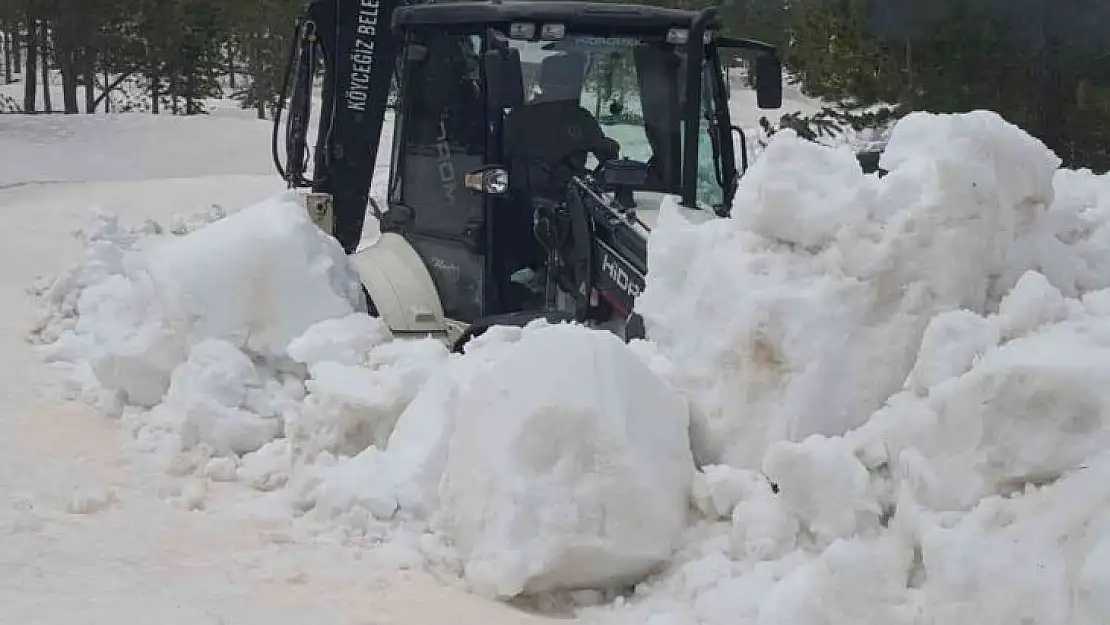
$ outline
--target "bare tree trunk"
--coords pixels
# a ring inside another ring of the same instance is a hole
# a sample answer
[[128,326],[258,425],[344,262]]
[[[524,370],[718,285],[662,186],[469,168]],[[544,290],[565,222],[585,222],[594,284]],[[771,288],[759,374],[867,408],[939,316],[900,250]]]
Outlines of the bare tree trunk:
[[248,50],[248,65],[247,70],[250,77],[250,81],[247,86],[248,93],[248,97],[253,97],[256,109],[258,119],[263,121],[266,117],[265,112],[265,100],[262,87],[264,78],[258,58],[255,46],[250,46]]
[[156,115],[160,113],[160,99],[159,78],[156,74],[151,80],[152,84],[151,89],[152,98],[151,107],[151,112]]
[[110,94],[112,87],[109,81],[109,76],[106,64],[103,70],[104,90],[103,96],[104,108],[105,113],[111,113]]
[[187,55],[185,59],[184,66],[185,91],[184,95],[185,103],[185,115],[192,115],[195,109],[196,87],[196,71],[194,61],[191,55]]
[[234,45],[229,43],[228,48],[227,56],[228,64],[227,71],[228,69],[229,87],[231,90],[235,90],[236,86],[235,49]]
[[166,93],[169,97],[170,112],[174,115],[178,115],[179,105],[179,83],[177,78],[178,68],[178,64],[175,59],[171,57],[165,65],[166,73]]
[[152,100],[151,105],[151,112],[156,115],[160,113],[160,77],[157,63],[152,61],[150,70],[151,90],[151,96]]
[[32,13],[28,10],[27,19],[28,27],[25,81],[24,96],[24,111],[29,113],[37,111],[37,87],[38,65],[37,53],[38,49],[36,21]]
[[81,70],[85,87],[84,97],[86,114],[93,114],[96,110],[96,76],[94,64],[94,52],[86,48],[81,56]]
[[75,65],[77,48],[80,38],[78,34],[82,26],[82,16],[74,10],[73,4],[68,1],[61,1],[56,5],[52,36],[53,42],[53,56],[61,77],[61,82],[63,101],[63,109],[66,114],[79,114],[77,95],[77,88],[78,78]]
[[0,27],[0,38],[3,42],[4,68],[5,84],[10,84],[13,82],[12,67],[12,36],[6,23]]
[[46,19],[40,22],[40,34],[39,38],[40,52],[40,56],[39,63],[41,71],[44,111],[48,113],[53,113],[51,97],[49,74],[50,65],[49,61],[50,57],[49,31]]
[[63,108],[66,114],[74,114],[79,113],[77,93],[77,77],[72,56],[72,51],[58,50],[57,52],[59,67],[62,79]]
[[169,94],[171,98],[171,108],[172,114],[176,115],[179,114],[179,83],[175,66],[172,66],[169,74]]
[[18,20],[10,25],[9,38],[10,38],[13,55],[13,67],[14,73],[18,74],[22,72],[23,61],[19,26]]
[[79,113],[77,93],[78,79],[75,64],[75,52],[68,32],[64,37],[60,33],[55,42],[55,55],[59,68],[62,80],[63,106],[66,114],[75,114]]

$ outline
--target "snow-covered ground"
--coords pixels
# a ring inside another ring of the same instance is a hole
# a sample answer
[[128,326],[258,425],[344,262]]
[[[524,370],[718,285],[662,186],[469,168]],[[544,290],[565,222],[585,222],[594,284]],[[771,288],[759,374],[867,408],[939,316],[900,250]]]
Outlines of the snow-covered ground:
[[165,623],[508,623],[553,620],[481,598],[494,597],[607,625],[889,625],[1094,625],[1110,622],[1110,474],[1110,178],[1068,171],[1038,142],[990,113],[956,116],[913,115],[899,124],[883,160],[886,177],[863,176],[850,148],[816,146],[780,132],[741,184],[733,219],[692,225],[666,210],[651,240],[652,273],[639,305],[653,340],[625,346],[610,335],[567,326],[492,331],[454,357],[433,341],[390,341],[376,321],[358,313],[350,270],[269,175],[269,125],[244,118],[0,117],[0,205],[7,230],[0,280],[7,316],[0,318],[0,495],[0,606],[13,623],[96,623],[138,620]]
[[152,622],[168,624],[443,623],[448,618],[465,623],[528,623],[534,618],[448,587],[419,570],[398,572],[395,566],[381,567],[360,549],[317,541],[294,541],[287,526],[246,518],[233,508],[250,488],[216,483],[207,484],[208,512],[171,504],[183,485],[148,455],[133,452],[133,438],[116,422],[84,403],[60,401],[68,372],[51,367],[26,339],[37,317],[26,289],[42,276],[59,275],[85,254],[72,232],[91,223],[89,209],[100,206],[132,225],[156,218],[171,227],[174,215],[231,211],[282,191],[283,185],[269,169],[269,124],[246,120],[152,118],[141,115],[106,117],[62,116],[0,116],[0,208],[4,225],[0,256],[0,355],[0,607],[0,621],[54,625]]

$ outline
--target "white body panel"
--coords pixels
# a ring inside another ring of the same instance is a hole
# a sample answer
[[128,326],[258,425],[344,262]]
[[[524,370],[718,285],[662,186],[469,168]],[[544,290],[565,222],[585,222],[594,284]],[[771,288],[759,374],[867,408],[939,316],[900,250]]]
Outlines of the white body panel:
[[443,333],[447,331],[440,298],[430,275],[421,259],[405,239],[394,233],[383,233],[374,243],[353,254],[350,258],[382,319],[394,332],[417,333]]
[[[439,335],[451,343],[466,330],[467,325],[451,320],[445,319],[440,298],[430,274],[417,253],[405,239],[394,233],[383,233],[372,243],[357,250],[349,258],[380,317],[394,333]],[[326,232],[331,232],[334,219],[332,199],[328,194],[301,191],[306,210],[314,223]]]

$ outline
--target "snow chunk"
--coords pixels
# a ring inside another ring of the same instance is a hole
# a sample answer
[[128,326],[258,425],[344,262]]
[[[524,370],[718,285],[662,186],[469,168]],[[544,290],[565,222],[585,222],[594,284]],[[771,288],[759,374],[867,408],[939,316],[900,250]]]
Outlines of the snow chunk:
[[289,343],[287,351],[292,360],[312,366],[325,362],[337,363],[343,365],[359,365],[365,363],[370,353],[374,348],[391,340],[391,333],[387,325],[380,319],[360,312],[343,317],[324,320],[311,326],[300,336]]
[[778,133],[747,174],[733,202],[737,206],[747,207],[735,217],[742,227],[769,239],[798,244],[805,248],[816,248],[831,239],[842,226],[862,221],[867,218],[865,202],[828,202],[827,189],[843,185],[846,180],[859,180],[858,189],[839,189],[845,197],[863,191],[862,169],[852,150],[847,147],[829,148],[801,139],[791,129]]
[[907,388],[921,394],[949,379],[957,377],[969,370],[976,360],[1000,342],[999,330],[985,318],[967,310],[946,311],[931,319],[923,334],[916,362],[907,379]]
[[[400,506],[409,514],[416,517],[427,517],[439,507],[439,486],[447,461],[449,443],[455,427],[455,402],[476,376],[483,374],[522,337],[524,330],[517,327],[495,326],[467,344],[465,356],[451,358],[427,383],[399,417],[387,445],[392,475],[396,481]],[[546,321],[540,320],[529,324],[529,332],[548,325]]]
[[275,490],[284,486],[288,481],[293,468],[293,457],[291,443],[286,439],[279,439],[267,443],[256,451],[243,457],[242,462],[237,471],[238,478],[254,489],[265,492]]
[[204,467],[203,474],[209,479],[216,482],[234,482],[237,478],[238,465],[237,458],[233,456],[229,457],[220,457],[212,458],[207,461]]
[[766,478],[754,472],[735,468],[724,465],[710,465],[703,467],[695,475],[692,487],[695,506],[709,519],[722,519],[729,518],[735,505],[740,501],[766,484]]
[[1064,319],[1069,314],[1063,294],[1049,283],[1045,276],[1036,272],[1030,271],[1023,274],[1011,292],[1001,301],[997,321],[1002,338],[1009,339],[1024,335],[1044,325]]
[[963,460],[974,464],[987,492],[1004,492],[1009,486],[1054,479],[1110,444],[1110,370],[1110,318],[1079,318],[1008,343],[985,357],[978,366],[954,384],[938,411],[940,420],[949,430],[946,453],[951,455],[960,450],[974,455]]
[[855,456],[851,444],[841,438],[827,438],[815,435],[799,443],[781,442],[772,446],[764,461],[764,472],[779,488],[778,497],[803,523],[820,545],[829,545],[834,539],[851,537],[862,527],[877,527],[880,508],[871,490],[868,471]]
[[311,379],[306,383],[308,394],[301,409],[290,416],[287,432],[309,460],[322,451],[343,455],[354,455],[371,446],[384,447],[399,417],[427,381],[446,359],[448,351],[442,342],[432,338],[416,340],[402,340],[382,344],[372,349],[362,366],[322,360],[309,368]]
[[757,619],[758,623],[789,623],[793,625],[808,625],[864,623],[910,623],[912,612],[905,604],[905,584],[913,559],[913,551],[908,544],[891,535],[872,540],[836,541],[815,560],[793,570],[763,596]]
[[127,404],[148,407],[158,404],[167,389],[172,371],[187,355],[187,345],[160,316],[149,282],[141,277],[131,280],[118,276],[114,276],[83,291],[79,298],[77,308],[78,319],[73,331],[87,334],[93,347],[87,361],[94,376],[104,387],[119,392]]
[[370,447],[352,458],[343,458],[326,471],[314,494],[315,509],[325,517],[334,518],[342,514],[350,516],[360,510],[374,518],[388,520],[393,516],[398,506],[386,457],[376,447]]
[[762,477],[762,483],[757,483],[737,504],[732,511],[729,541],[729,555],[738,560],[774,560],[785,556],[796,548],[801,525],[799,518],[788,507],[785,499],[778,498],[767,480]]
[[366,310],[358,278],[337,242],[312,223],[295,193],[287,193],[274,199],[253,205],[186,235],[171,239],[147,251],[143,260],[169,320],[181,324],[191,344],[205,338],[221,338],[259,355],[284,359],[288,344],[316,322]]
[[[252,391],[259,394],[264,388],[264,382],[250,359],[229,342],[217,340],[205,340],[194,346],[187,361],[175,370],[163,409],[179,413],[183,417],[182,448],[188,450],[204,444],[215,455],[243,454],[257,450],[280,434],[281,424],[278,414],[260,415],[248,409],[248,397]],[[270,387],[264,389],[272,394],[282,389],[272,380]]]
[[550,590],[605,586],[638,580],[671,555],[685,525],[693,469],[687,433],[688,419],[683,399],[663,384],[614,335],[565,324],[534,329],[486,371],[476,376],[453,403],[455,425],[440,493],[444,516],[441,522],[459,550],[467,582],[481,592],[504,597]]
[[997,193],[1002,204],[1008,207],[1019,207],[1030,201],[1052,200],[1053,194],[1053,178],[1062,161],[1039,140],[1007,122],[995,112],[978,110],[964,114],[939,114],[916,112],[903,118],[895,127],[890,140],[881,157],[880,167],[889,171],[918,167],[929,168],[955,161],[957,156],[969,179],[980,178],[987,182],[986,192]]

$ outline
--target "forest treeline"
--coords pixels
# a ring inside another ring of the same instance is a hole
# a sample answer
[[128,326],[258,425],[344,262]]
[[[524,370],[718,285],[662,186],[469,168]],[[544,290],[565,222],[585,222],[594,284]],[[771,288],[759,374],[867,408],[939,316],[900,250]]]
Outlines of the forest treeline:
[[[977,109],[992,109],[1046,143],[1071,167],[1089,167],[1101,172],[1110,169],[1110,24],[1110,2],[1103,0],[802,0],[730,0],[719,9],[732,34],[757,38],[779,45],[787,68],[801,81],[804,93],[841,102],[843,106],[815,119],[792,121],[814,135],[822,122],[871,123],[876,116],[851,115],[851,108],[883,103],[892,105],[895,116],[911,111],[960,112]],[[643,0],[648,3],[696,8],[720,4],[701,0]]]
[[[717,5],[731,33],[779,44],[786,67],[801,83],[805,93],[841,103],[812,119],[789,118],[777,121],[814,135],[830,123],[868,124],[878,120],[851,111],[877,102],[892,105],[895,116],[914,110],[953,112],[982,108],[995,110],[1041,139],[1072,167],[1110,168],[1110,33],[1110,2],[1103,0],[736,0],[638,0],[644,3],[691,8]],[[23,81],[23,109],[80,112],[103,110],[113,101],[104,95],[125,84],[141,86],[145,109],[157,113],[202,113],[201,99],[217,95],[221,84],[243,103],[265,117],[276,97],[294,20],[304,0],[0,0],[0,47],[4,82]],[[50,69],[57,70],[63,84],[61,102],[50,102],[41,86]]]
[[[107,95],[125,85],[141,85],[143,92],[142,108],[155,113],[193,114],[203,112],[202,99],[221,95],[220,79],[245,106],[256,108],[263,117],[276,96],[296,16],[303,0],[0,0],[0,46],[4,82],[23,81],[22,110],[71,113],[105,111],[112,101]],[[62,102],[53,102],[44,84],[53,68],[62,81]]]

